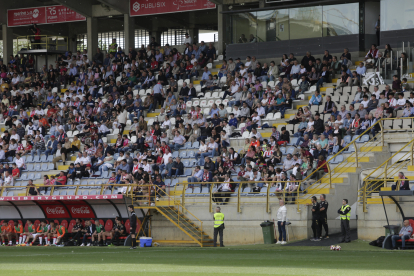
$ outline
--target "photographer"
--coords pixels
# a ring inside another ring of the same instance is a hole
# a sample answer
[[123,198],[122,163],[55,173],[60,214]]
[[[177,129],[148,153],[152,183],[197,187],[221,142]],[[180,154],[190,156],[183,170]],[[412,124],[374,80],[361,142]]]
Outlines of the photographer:
[[[34,36],[34,42],[35,46],[34,48],[37,49],[41,49],[41,47],[40,42],[41,44],[40,30],[37,26],[36,24],[32,24],[34,25],[29,29],[33,32]],[[31,48],[33,49],[33,47]]]

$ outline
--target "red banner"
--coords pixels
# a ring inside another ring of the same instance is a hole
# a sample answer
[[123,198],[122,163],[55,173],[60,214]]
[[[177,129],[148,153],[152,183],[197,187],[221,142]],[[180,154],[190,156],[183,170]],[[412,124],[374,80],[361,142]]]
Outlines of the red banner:
[[65,196],[22,196],[4,197],[0,197],[0,201],[44,201],[65,200],[83,200],[104,199],[122,199],[124,195],[120,194],[115,194],[117,195],[87,195]]
[[72,217],[77,218],[95,218],[93,210],[87,205],[83,204],[81,205],[66,205],[66,206],[70,213]]
[[34,24],[48,24],[70,22],[79,21],[83,21],[87,18],[66,7],[61,5],[56,6],[38,7],[23,9],[18,9],[8,10],[8,27],[20,26]]
[[54,6],[48,7],[46,8],[47,14],[47,23],[60,23],[64,22],[83,21],[87,18],[62,5],[60,6]]
[[155,14],[172,13],[189,11],[209,9],[217,8],[215,4],[207,0],[130,0],[130,16],[138,16]]
[[8,25],[9,27],[26,25],[35,24],[44,24],[47,22],[46,19],[46,11],[45,7],[39,7],[37,8],[18,9],[12,10],[8,10]]
[[63,205],[41,205],[41,207],[43,210],[46,216],[46,218],[70,218],[70,216],[67,211]]

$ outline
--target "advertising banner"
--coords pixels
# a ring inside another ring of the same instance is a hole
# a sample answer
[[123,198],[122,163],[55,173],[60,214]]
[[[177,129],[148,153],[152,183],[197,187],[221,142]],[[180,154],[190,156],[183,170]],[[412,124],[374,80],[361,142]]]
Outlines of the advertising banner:
[[207,0],[130,0],[130,16],[139,16],[157,14],[171,13],[191,11],[197,10],[212,9],[216,8],[215,4]]
[[28,25],[35,24],[47,24],[60,23],[80,21],[85,21],[86,17],[62,5],[55,5],[57,6],[36,7],[24,9],[18,9],[8,10],[7,12],[8,27],[12,27]]

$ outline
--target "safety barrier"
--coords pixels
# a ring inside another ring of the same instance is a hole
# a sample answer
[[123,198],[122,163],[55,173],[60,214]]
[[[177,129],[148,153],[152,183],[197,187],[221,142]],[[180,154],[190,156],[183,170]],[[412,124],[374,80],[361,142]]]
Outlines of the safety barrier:
[[[67,51],[68,49],[68,38],[67,36],[45,35],[27,35],[25,36],[21,36],[17,37],[17,46],[19,50],[22,48],[33,50],[37,48],[39,49],[56,50]],[[40,37],[40,42],[37,43],[33,41],[35,41],[35,37]]]

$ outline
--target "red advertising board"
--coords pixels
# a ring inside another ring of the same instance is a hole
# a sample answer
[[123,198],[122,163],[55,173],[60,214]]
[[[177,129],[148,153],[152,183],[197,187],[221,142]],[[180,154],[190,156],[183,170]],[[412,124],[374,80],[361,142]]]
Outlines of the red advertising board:
[[41,207],[43,210],[45,214],[46,218],[70,218],[70,216],[66,209],[63,205],[41,205]]
[[46,11],[45,7],[37,7],[33,8],[19,9],[12,10],[8,10],[8,25],[9,27],[26,25],[35,24],[45,24],[46,22]]
[[155,14],[172,13],[190,11],[197,10],[212,9],[216,8],[216,5],[208,0],[130,0],[130,16],[138,16]]
[[70,22],[79,21],[83,21],[87,18],[66,7],[61,5],[55,5],[57,6],[38,7],[23,9],[18,9],[8,10],[8,27],[20,26],[34,24],[48,24]]
[[66,206],[70,213],[72,217],[77,218],[95,218],[94,212],[93,211],[89,206],[85,204],[71,205],[67,204]]
[[105,200],[124,199],[122,194],[116,194],[114,195],[85,195],[63,196],[12,196],[0,197],[0,201],[38,201],[43,203],[44,202],[52,202],[58,200],[62,200],[66,201],[67,200],[71,201],[88,200],[94,200],[98,199]]
[[46,7],[47,17],[47,23],[59,23],[66,22],[79,21],[83,21],[87,18],[62,5],[59,6],[54,6]]

